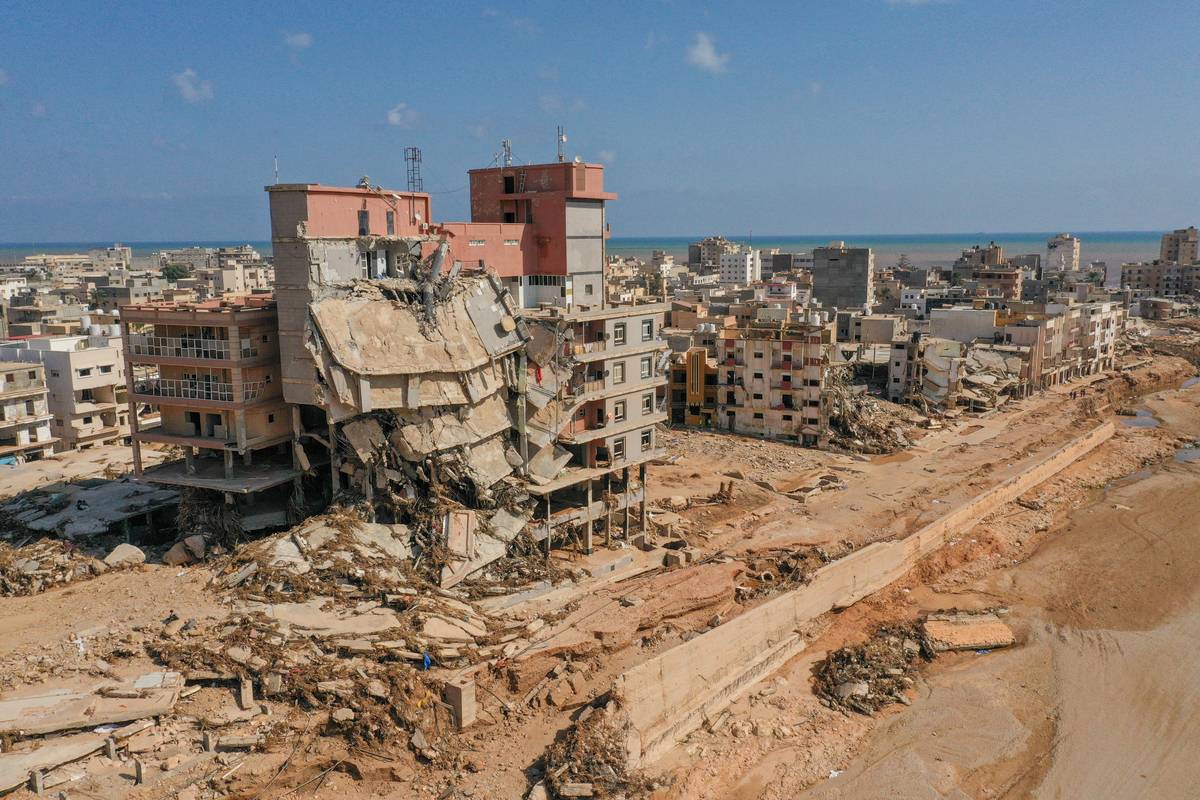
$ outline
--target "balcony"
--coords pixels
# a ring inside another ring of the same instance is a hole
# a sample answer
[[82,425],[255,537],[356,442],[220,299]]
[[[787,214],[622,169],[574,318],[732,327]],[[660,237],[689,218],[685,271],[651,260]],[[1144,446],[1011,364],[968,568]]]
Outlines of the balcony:
[[259,356],[259,348],[253,344],[237,348],[228,340],[147,336],[142,335],[130,335],[129,340],[131,354],[141,356],[195,359],[206,360],[229,360],[234,357],[239,358],[253,358]]
[[[136,382],[134,387],[135,394],[152,397],[223,402],[230,403],[235,401],[235,384],[227,382],[201,381],[186,379],[178,379],[157,378]],[[268,383],[264,381],[251,381],[242,384],[241,397],[235,402],[254,402],[264,397]]]

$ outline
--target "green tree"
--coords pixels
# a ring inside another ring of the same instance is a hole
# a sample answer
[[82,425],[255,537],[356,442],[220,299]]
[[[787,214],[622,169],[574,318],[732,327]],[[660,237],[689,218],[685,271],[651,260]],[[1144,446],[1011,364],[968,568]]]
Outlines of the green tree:
[[169,282],[173,283],[180,279],[188,276],[189,272],[188,268],[181,264],[168,264],[161,269],[162,276]]

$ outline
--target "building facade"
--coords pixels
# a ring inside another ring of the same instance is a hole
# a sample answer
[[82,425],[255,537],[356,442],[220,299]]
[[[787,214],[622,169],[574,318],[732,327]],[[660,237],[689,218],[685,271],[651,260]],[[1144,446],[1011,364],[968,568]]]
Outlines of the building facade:
[[1160,260],[1181,265],[1190,265],[1198,260],[1198,245],[1200,245],[1200,235],[1195,225],[1184,229],[1177,229],[1162,236],[1160,251]]
[[813,249],[812,276],[812,297],[826,307],[842,309],[860,309],[875,303],[875,274],[874,252],[869,248],[859,248],[847,247],[844,242],[835,242],[828,246]]
[[1046,257],[1043,268],[1046,272],[1078,272],[1080,265],[1081,242],[1077,237],[1067,233],[1060,233],[1048,240],[1047,245]]
[[40,364],[15,361],[0,361],[0,463],[22,463],[43,458],[52,454],[56,440],[51,431],[51,416],[48,406],[44,369]]
[[1,356],[39,364],[44,367],[48,407],[51,414],[56,452],[79,449],[122,442],[129,437],[127,384],[120,338],[106,332],[89,335],[42,337],[10,343],[0,348]]
[[[248,499],[250,495],[287,484],[299,476],[292,454],[293,428],[291,414],[283,399],[275,302],[269,297],[243,297],[185,305],[163,303],[125,306],[121,316],[122,345],[126,361],[126,383],[136,474],[152,482],[221,492],[229,504],[239,503],[244,519],[266,509],[262,525],[281,523],[278,502],[268,510]],[[140,448],[147,443],[181,447],[185,459],[143,471]],[[156,425],[147,408],[158,409]],[[247,518],[243,528],[252,530],[255,524]]]
[[834,324],[818,321],[815,314],[810,322],[754,323],[746,327],[726,329],[717,343],[717,406],[715,420],[717,428],[741,434],[791,441],[808,446],[823,446],[828,441],[829,409],[825,388],[834,338]]
[[719,282],[724,285],[747,286],[761,280],[762,272],[761,253],[757,250],[739,250],[741,251],[721,253],[719,264]]

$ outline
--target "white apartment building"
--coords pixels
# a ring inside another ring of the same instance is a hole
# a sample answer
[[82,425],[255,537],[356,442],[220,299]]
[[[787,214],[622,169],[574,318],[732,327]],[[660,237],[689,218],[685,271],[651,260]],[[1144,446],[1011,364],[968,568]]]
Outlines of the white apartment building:
[[743,251],[722,253],[719,262],[719,282],[723,285],[734,285],[747,286],[760,280],[762,271],[760,250],[747,250]]
[[56,452],[119,442],[129,436],[125,373],[120,339],[115,330],[88,335],[40,337],[0,345],[0,359],[40,364],[44,367],[48,408],[53,417],[52,425]]
[[1048,240],[1046,258],[1043,266],[1046,273],[1073,272],[1079,271],[1081,246],[1079,238],[1067,233],[1060,233]]

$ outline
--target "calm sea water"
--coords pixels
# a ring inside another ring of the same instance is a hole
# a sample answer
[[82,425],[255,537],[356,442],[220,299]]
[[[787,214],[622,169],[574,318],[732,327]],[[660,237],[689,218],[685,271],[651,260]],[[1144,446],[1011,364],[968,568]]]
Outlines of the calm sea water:
[[[892,266],[903,253],[916,265],[945,265],[953,262],[961,250],[976,244],[985,245],[992,241],[1003,246],[1008,254],[1045,253],[1046,240],[1057,232],[1010,232],[1003,233],[908,234],[896,235],[846,234],[790,236],[726,236],[733,240],[749,243],[762,248],[779,248],[785,252],[807,251],[835,240],[842,240],[853,246],[872,247],[879,266]],[[1149,260],[1157,257],[1161,232],[1153,231],[1074,232],[1081,240],[1081,262],[1102,261],[1113,263]],[[701,236],[686,237],[614,237],[607,242],[609,254],[649,258],[653,250],[664,250],[686,260],[688,244]],[[64,253],[85,252],[89,249],[110,246],[112,242],[35,242],[31,243],[0,243],[0,263],[20,262],[25,256],[41,253]],[[136,257],[145,257],[156,251],[191,246],[232,246],[249,243],[265,256],[271,253],[270,241],[180,242],[128,242]]]

